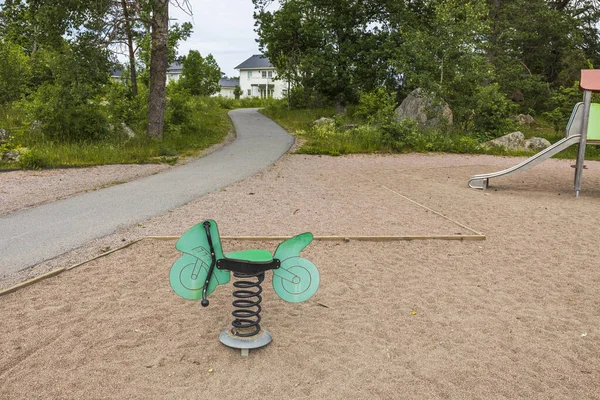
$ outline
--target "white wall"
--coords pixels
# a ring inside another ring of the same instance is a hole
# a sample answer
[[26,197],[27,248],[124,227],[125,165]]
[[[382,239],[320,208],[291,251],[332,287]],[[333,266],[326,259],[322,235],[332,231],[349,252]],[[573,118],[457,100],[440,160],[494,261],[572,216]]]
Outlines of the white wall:
[[181,75],[181,73],[168,73],[167,71],[167,82],[170,81],[178,81]]
[[221,90],[215,95],[229,98],[235,98],[234,92],[234,88],[226,87],[221,87]]
[[[270,69],[266,68],[261,68],[259,69],[240,69],[240,87],[243,92],[242,97],[264,97],[267,93],[261,93],[258,85],[267,85],[272,86],[273,92],[268,95],[277,99],[286,98],[287,82],[282,80],[275,80],[276,74],[274,67]],[[264,79],[262,72],[266,71],[266,76]],[[250,71],[252,76],[248,76]],[[269,72],[271,72],[271,77],[269,77]]]

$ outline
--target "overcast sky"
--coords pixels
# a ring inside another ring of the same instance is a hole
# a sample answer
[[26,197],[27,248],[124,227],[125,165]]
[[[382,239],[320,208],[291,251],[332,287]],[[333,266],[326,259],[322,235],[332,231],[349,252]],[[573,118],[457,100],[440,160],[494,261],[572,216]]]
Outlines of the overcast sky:
[[193,23],[193,32],[190,38],[185,42],[180,44],[178,51],[180,55],[186,55],[189,50],[198,50],[203,57],[210,53],[213,55],[221,69],[228,76],[239,76],[239,72],[233,69],[252,55],[260,53],[256,41],[257,36],[254,30],[253,5],[251,0],[189,0],[193,13],[191,17],[173,5],[170,8],[170,17],[178,19],[172,22],[182,23],[188,21]]

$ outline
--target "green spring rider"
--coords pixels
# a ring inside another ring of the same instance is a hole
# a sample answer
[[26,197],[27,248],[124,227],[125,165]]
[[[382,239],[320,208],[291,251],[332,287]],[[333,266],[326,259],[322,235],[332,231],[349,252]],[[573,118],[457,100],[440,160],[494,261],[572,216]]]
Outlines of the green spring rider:
[[234,305],[232,328],[223,331],[219,337],[222,343],[233,348],[241,349],[242,355],[248,355],[249,349],[258,348],[267,345],[272,339],[271,335],[260,327],[261,316],[262,286],[267,269],[273,271],[272,281],[274,290],[281,299],[294,303],[305,301],[316,293],[320,281],[319,272],[313,263],[299,256],[300,252],[314,239],[312,233],[303,233],[280,243],[273,256],[268,250],[248,250],[224,254],[216,222],[212,220],[207,220],[192,227],[177,241],[176,248],[184,254],[173,265],[170,271],[170,285],[179,296],[189,300],[200,300],[203,307],[209,306],[208,297],[218,286],[230,282],[230,272],[238,279],[233,284]]

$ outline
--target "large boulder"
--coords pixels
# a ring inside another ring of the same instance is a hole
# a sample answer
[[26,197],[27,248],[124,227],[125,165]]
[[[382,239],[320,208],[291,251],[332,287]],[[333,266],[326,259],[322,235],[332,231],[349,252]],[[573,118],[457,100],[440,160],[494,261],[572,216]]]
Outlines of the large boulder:
[[136,133],[128,126],[125,123],[121,122],[116,128],[113,124],[109,124],[107,128],[111,131],[115,131],[113,130],[118,129],[119,133],[123,133],[125,135],[130,139],[136,137]]
[[551,144],[547,139],[536,137],[534,137],[524,141],[523,145],[524,149],[533,151],[537,152],[542,150],[552,145]]
[[33,132],[39,131],[43,127],[44,123],[38,120],[34,120],[29,126],[29,130]]
[[324,117],[323,117],[319,119],[315,121],[314,120],[314,125],[335,124],[335,120],[330,118]]
[[530,125],[534,123],[535,123],[535,119],[530,115],[528,114],[519,114],[517,117],[517,122],[521,125]]
[[411,92],[403,101],[395,111],[395,120],[400,121],[406,118],[411,118],[417,121],[418,125],[422,127],[436,127],[445,123],[452,124],[453,115],[451,110],[447,103],[441,99],[436,99],[419,88]]
[[505,135],[495,139],[483,143],[483,146],[490,147],[503,147],[512,150],[517,150],[521,148],[525,139],[524,135],[521,131],[517,131]]
[[534,151],[540,151],[552,145],[549,141],[543,138],[535,137],[526,140],[522,132],[516,131],[495,139],[486,142],[481,145],[484,147],[502,147],[511,150]]
[[19,151],[8,151],[0,153],[0,160],[3,161],[11,163],[18,162],[20,159],[20,155],[21,155]]

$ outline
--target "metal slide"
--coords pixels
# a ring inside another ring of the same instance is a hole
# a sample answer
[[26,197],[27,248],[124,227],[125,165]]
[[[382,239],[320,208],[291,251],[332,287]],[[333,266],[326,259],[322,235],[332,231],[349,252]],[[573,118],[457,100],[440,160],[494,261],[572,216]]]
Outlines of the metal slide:
[[477,189],[487,189],[489,179],[498,177],[511,175],[511,174],[527,170],[544,161],[574,144],[578,144],[580,140],[580,134],[574,134],[559,141],[517,165],[501,171],[485,174],[481,174],[472,176],[469,181],[469,187]]

